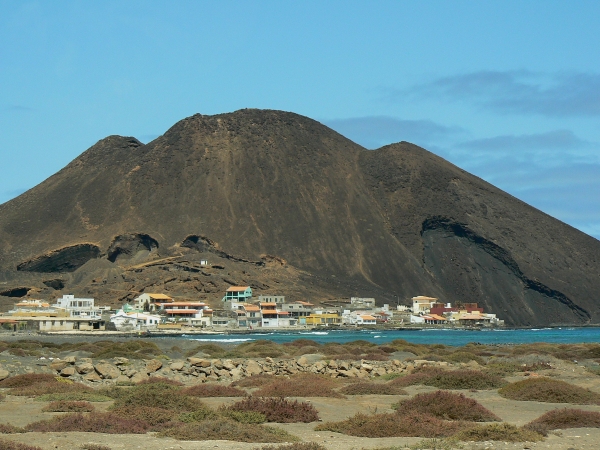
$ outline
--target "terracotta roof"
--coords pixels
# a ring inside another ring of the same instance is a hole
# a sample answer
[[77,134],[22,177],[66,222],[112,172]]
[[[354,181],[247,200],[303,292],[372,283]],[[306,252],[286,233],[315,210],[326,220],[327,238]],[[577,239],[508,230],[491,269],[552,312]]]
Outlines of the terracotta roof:
[[259,304],[261,305],[259,306],[272,306],[276,307],[277,305],[276,303],[264,302]]
[[243,305],[244,310],[249,311],[260,311],[260,310],[259,306],[250,304],[246,304],[248,305]]
[[197,314],[198,312],[198,310],[192,309],[167,309],[165,310],[167,314]]
[[147,295],[153,299],[172,300],[172,298],[164,294],[156,293],[148,293]]
[[283,311],[278,311],[278,315],[289,315],[289,312]]
[[429,318],[430,317],[434,320],[438,320],[447,321],[447,319],[443,317],[436,314],[429,314]]
[[248,290],[249,286],[232,286],[227,289],[227,292],[236,292]]
[[375,317],[374,317],[370,315],[361,315],[360,318],[361,316],[363,320],[376,320]]

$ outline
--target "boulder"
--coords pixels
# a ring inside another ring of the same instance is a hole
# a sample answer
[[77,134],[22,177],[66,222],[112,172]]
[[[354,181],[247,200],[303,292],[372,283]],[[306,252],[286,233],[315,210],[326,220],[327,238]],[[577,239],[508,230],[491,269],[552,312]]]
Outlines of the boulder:
[[181,371],[184,367],[184,362],[182,361],[175,361],[170,364],[170,369],[172,370]]
[[75,368],[79,374],[86,374],[90,373],[94,371],[94,367],[92,363],[88,362],[81,363],[80,361],[80,363],[75,365]]
[[262,373],[262,369],[261,367],[256,361],[252,360],[248,360],[245,370],[246,374],[250,376],[255,375]]
[[70,364],[74,364],[76,362],[77,358],[74,356],[67,356],[62,360]]
[[134,376],[134,375],[138,373],[138,371],[133,368],[129,368],[122,372],[122,374],[130,378]]
[[131,380],[125,375],[121,374],[120,376],[116,378],[116,382],[117,384],[121,383],[126,384],[130,384],[131,382]]
[[75,367],[72,366],[68,366],[61,370],[60,375],[64,377],[69,377],[75,375],[76,372]]
[[162,368],[162,363],[160,360],[154,359],[146,362],[146,372],[149,373],[153,373],[157,371]]
[[63,360],[54,360],[50,365],[49,367],[53,370],[57,372],[59,372],[69,365],[70,364]]
[[98,382],[102,380],[102,379],[95,371],[84,375],[83,378],[84,380],[92,382]]
[[302,367],[304,367],[308,365],[308,360],[305,356],[301,356],[297,361],[297,364]]
[[117,357],[113,358],[113,363],[116,365],[124,365],[129,363],[129,359],[124,357]]
[[9,371],[8,371],[4,369],[0,369],[0,381],[5,379],[9,377],[10,375]]
[[108,363],[100,363],[95,366],[96,371],[103,379],[116,379],[122,374],[118,367],[112,364]]
[[130,381],[134,383],[138,383],[143,381],[149,378],[147,374],[146,373],[138,372],[136,374],[131,377]]
[[189,357],[188,360],[191,365],[198,367],[209,367],[211,366],[211,362],[205,359],[193,357]]

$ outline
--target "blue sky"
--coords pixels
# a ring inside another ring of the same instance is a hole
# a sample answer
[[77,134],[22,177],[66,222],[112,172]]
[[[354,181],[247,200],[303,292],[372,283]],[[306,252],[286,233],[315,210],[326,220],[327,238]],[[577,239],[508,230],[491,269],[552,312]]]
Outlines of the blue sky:
[[249,107],[288,110],[317,119],[370,149],[403,139],[421,145],[549,214],[600,239],[600,35],[598,31],[599,1],[302,1],[189,1],[85,1],[36,2],[0,0],[0,153],[3,171],[0,180],[0,202],[6,202],[47,178],[101,138],[113,134],[132,136],[146,142],[163,133],[175,122],[194,113],[213,114]]

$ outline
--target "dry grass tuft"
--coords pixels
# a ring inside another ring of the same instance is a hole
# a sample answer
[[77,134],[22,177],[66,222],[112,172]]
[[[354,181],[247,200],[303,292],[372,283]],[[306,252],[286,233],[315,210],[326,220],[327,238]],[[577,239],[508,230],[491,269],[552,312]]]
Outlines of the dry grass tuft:
[[339,391],[343,394],[350,395],[408,395],[408,393],[400,387],[387,384],[372,382],[358,382],[346,386]]
[[502,378],[479,371],[471,370],[445,370],[437,368],[424,367],[406,376],[397,378],[389,382],[389,385],[403,387],[419,384],[436,387],[442,389],[473,389],[482,390],[499,388],[507,383]]
[[184,394],[181,388],[167,384],[159,383],[154,383],[135,387],[128,389],[123,389],[124,392],[114,392],[117,397],[111,409],[117,409],[125,407],[146,407],[159,408],[183,412],[189,412],[206,407],[199,399]]
[[264,446],[259,450],[327,450],[325,446],[312,442],[295,442],[297,443],[285,444],[277,446]]
[[9,424],[0,424],[0,434],[9,434],[24,433],[27,431],[23,428],[19,427]]
[[547,435],[547,432],[556,429],[581,428],[600,428],[600,413],[593,411],[586,411],[578,409],[557,409],[548,412],[526,425],[525,428],[535,431],[543,435]]
[[546,402],[551,403],[595,404],[600,404],[600,395],[589,390],[562,381],[543,377],[538,378],[531,378],[513,383],[509,384],[498,391],[501,396],[513,400]]
[[266,398],[248,397],[225,408],[225,410],[241,412],[256,412],[264,415],[268,422],[288,423],[297,422],[302,422],[307,423],[319,420],[318,411],[310,404],[306,402],[293,401],[283,398],[266,397]]
[[265,374],[257,374],[259,375],[254,375],[250,377],[246,377],[232,383],[231,386],[238,387],[249,388],[260,387],[271,383],[277,379],[276,375]]
[[216,420],[208,420],[180,425],[162,431],[159,436],[169,437],[180,440],[229,440],[241,442],[274,443],[297,441],[299,439],[280,429],[261,425],[240,423],[232,420],[222,419]]
[[91,412],[94,410],[94,406],[90,403],[86,401],[52,401],[41,410],[44,412]]
[[543,436],[538,433],[522,427],[517,427],[511,424],[503,423],[493,424],[482,425],[462,431],[453,436],[454,439],[465,441],[478,441],[476,442],[489,441],[520,442],[534,442],[543,440]]
[[254,396],[263,397],[322,397],[345,398],[342,394],[334,390],[336,383],[330,378],[318,375],[310,374],[297,374],[288,379],[277,379],[269,384],[263,386],[253,393]]
[[183,394],[196,397],[242,397],[247,395],[245,391],[229,385],[205,384],[200,384],[187,388],[182,391]]
[[172,422],[178,414],[179,412],[168,409],[158,407],[144,406],[122,406],[111,410],[112,413],[118,416],[125,418],[133,417],[144,422],[154,430],[159,427]]
[[412,398],[402,401],[396,405],[397,413],[404,416],[416,413],[427,414],[434,416],[440,419],[479,422],[498,421],[502,420],[489,410],[473,399],[467,397],[463,394],[458,394],[445,391],[435,391],[437,392],[419,394]]
[[147,432],[149,427],[144,421],[132,417],[126,418],[110,412],[105,413],[91,413],[85,416],[81,413],[69,414],[55,417],[49,420],[36,422],[30,424],[26,426],[26,431],[43,432],[72,432],[76,431],[85,432],[115,434],[143,434]]
[[407,416],[394,413],[368,415],[359,413],[352,417],[340,422],[329,422],[316,426],[315,431],[331,431],[354,436],[375,438],[382,437],[445,437],[453,435],[458,432],[472,427],[473,423],[465,422],[457,422],[445,421],[428,414],[416,413]]
[[17,388],[30,386],[41,383],[50,382],[55,382],[57,378],[53,375],[49,374],[23,374],[10,377],[0,381],[0,387],[5,388]]
[[36,446],[32,446],[12,441],[2,440],[0,440],[0,450],[44,450],[41,448]]
[[162,384],[166,384],[174,386],[184,386],[184,384],[178,381],[172,379],[161,377],[155,376],[151,376],[137,383],[137,385],[143,385],[159,383]]

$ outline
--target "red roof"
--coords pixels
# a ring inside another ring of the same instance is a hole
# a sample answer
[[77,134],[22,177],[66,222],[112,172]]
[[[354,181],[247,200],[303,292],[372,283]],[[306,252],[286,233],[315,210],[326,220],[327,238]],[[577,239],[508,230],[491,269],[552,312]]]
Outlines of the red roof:
[[165,310],[167,314],[197,314],[199,311],[195,309],[167,309]]

